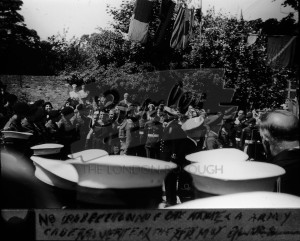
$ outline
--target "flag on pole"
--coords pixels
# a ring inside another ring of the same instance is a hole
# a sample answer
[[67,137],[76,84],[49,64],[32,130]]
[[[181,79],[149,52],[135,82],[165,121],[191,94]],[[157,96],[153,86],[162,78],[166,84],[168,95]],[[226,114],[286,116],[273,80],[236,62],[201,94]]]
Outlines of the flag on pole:
[[269,36],[268,39],[267,51],[268,59],[268,64],[274,67],[292,67],[296,65],[297,61],[297,54],[296,56],[297,48],[296,42],[297,37],[295,36]]
[[153,0],[136,0],[132,18],[131,18],[128,35],[128,39],[134,41],[142,43],[145,43],[147,40],[149,24],[150,20],[152,16]]
[[179,49],[181,48],[184,49],[187,47],[187,44],[192,34],[192,28],[194,23],[195,9],[199,9],[202,5],[202,1],[200,0],[187,0],[185,3],[180,6],[174,23],[173,28],[172,36],[170,41],[170,45],[172,48]]
[[174,10],[176,5],[174,1],[170,0],[162,0],[161,2],[160,11],[159,15],[160,21],[158,28],[155,34],[154,40],[154,44],[155,46],[159,46],[168,38],[167,34],[167,30],[170,25]]

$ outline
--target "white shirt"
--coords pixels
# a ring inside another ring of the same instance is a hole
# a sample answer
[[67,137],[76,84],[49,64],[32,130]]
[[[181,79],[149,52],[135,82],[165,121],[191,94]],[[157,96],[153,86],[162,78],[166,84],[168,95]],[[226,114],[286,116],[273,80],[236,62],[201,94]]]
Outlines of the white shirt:
[[74,91],[72,91],[70,92],[69,93],[71,99],[79,100],[80,98],[79,93]]
[[78,92],[79,97],[82,98],[87,98],[88,94],[89,96],[89,91],[81,90]]

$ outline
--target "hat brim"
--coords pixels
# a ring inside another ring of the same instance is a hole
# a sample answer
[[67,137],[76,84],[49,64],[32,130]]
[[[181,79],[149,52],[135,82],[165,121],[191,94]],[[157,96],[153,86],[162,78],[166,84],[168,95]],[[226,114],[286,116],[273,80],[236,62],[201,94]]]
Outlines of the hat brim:
[[164,110],[169,116],[173,116],[174,117],[178,116],[178,113],[174,111],[169,107],[165,106],[164,109]]
[[258,191],[256,192],[251,192],[231,194],[198,199],[169,207],[165,209],[254,209],[285,208],[300,208],[300,197],[288,194],[271,192]]
[[[268,191],[272,192],[276,183],[277,178],[285,174],[285,170],[281,167],[273,164],[260,162],[223,162],[223,163],[207,160],[205,161],[191,164],[185,167],[184,170],[191,174],[196,189],[203,192],[212,194],[221,195],[244,192],[261,191]],[[218,168],[213,171],[203,171],[203,169],[208,166]]]
[[78,186],[84,187],[101,189],[114,188],[118,189],[135,188],[144,188],[162,186],[164,180],[168,172],[177,167],[176,164],[153,159],[134,156],[118,156],[105,156],[85,163],[71,162],[77,170],[79,177]]
[[90,161],[101,157],[109,155],[107,154],[109,153],[104,150],[98,149],[90,149],[86,150],[78,152],[71,154],[68,155],[69,158],[75,159],[79,159],[84,162]]
[[78,179],[78,174],[73,166],[66,161],[62,162],[63,161],[57,160],[49,159],[36,156],[32,156],[31,159],[36,167],[35,171],[35,175],[39,180],[48,185],[57,187],[62,189],[69,190],[76,190]]
[[45,144],[37,145],[30,148],[34,151],[33,155],[47,155],[56,154],[60,152],[60,151],[63,147],[63,145],[54,143],[49,143]]
[[196,117],[189,119],[183,123],[182,128],[185,131],[191,131],[196,130],[200,128],[204,125],[204,118],[200,116],[198,117]]
[[235,148],[222,148],[220,149],[202,151],[190,154],[186,156],[186,159],[192,162],[202,162],[208,160],[210,160],[214,162],[219,162],[220,166],[224,162],[245,161],[250,157],[244,152]]
[[23,140],[29,139],[32,135],[33,137],[33,134],[28,132],[24,132],[10,131],[1,131],[4,136],[4,138],[20,139],[25,139]]

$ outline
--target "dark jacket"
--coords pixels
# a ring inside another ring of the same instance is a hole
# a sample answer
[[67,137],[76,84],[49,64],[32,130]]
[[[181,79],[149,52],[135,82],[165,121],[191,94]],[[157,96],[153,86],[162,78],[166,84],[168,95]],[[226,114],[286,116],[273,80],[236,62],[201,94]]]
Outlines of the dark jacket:
[[181,143],[180,143],[183,138],[187,138],[185,132],[180,128],[182,127],[178,124],[177,120],[173,120],[168,123],[166,127],[164,127],[160,144],[160,153],[161,159],[166,161],[170,161],[171,159],[172,154],[176,154],[179,149]]
[[144,130],[144,134],[146,141],[145,146],[151,148],[158,148],[159,146],[159,142],[162,136],[163,130],[162,124],[160,122],[152,120],[145,122]]
[[278,165],[285,169],[286,173],[286,174],[281,177],[281,192],[290,194],[300,196],[300,158],[299,160],[300,154],[300,149],[298,148],[299,149],[285,150],[283,151],[278,154],[270,159],[269,162]]

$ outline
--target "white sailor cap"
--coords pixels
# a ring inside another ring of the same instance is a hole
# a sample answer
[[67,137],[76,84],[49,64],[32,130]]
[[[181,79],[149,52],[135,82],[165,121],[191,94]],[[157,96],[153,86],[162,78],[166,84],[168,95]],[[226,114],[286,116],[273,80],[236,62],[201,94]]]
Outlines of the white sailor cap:
[[63,189],[71,190],[75,190],[77,185],[78,179],[78,174],[74,166],[69,162],[76,163],[76,162],[80,163],[89,161],[108,155],[106,151],[99,149],[90,149],[83,151],[79,152],[68,155],[71,159],[64,161],[36,156],[31,156],[31,160],[32,160],[35,166],[35,176],[41,181],[48,185],[57,187]]
[[185,131],[189,131],[194,130],[201,127],[202,125],[203,127],[204,122],[204,118],[200,116],[196,117],[189,119],[183,123],[181,128]]
[[164,110],[168,115],[173,116],[178,116],[178,112],[175,110],[167,106],[164,106]]
[[260,162],[241,162],[237,161],[233,162],[224,162],[208,160],[196,163],[192,163],[184,168],[187,172],[191,174],[193,179],[194,185],[198,191],[210,194],[221,195],[244,192],[257,191],[274,191],[277,178],[285,174],[285,170],[280,166],[268,163]]
[[25,140],[30,138],[33,134],[28,132],[24,132],[10,131],[1,131],[2,135],[3,133],[4,138],[20,139],[24,139]]
[[45,144],[37,145],[30,148],[34,151],[33,155],[50,155],[59,153],[60,151],[63,147],[63,145],[54,143],[47,143]]
[[101,157],[109,155],[108,154],[108,152],[104,150],[100,149],[89,149],[87,150],[86,150],[78,152],[71,154],[68,155],[69,158],[74,159],[78,159],[82,161],[83,162],[87,162]]
[[231,194],[211,197],[197,199],[180,204],[169,207],[166,209],[237,209],[256,209],[283,208],[288,209],[300,208],[300,197],[289,194],[281,193],[270,192],[260,191],[255,192],[248,192]]
[[218,161],[221,165],[223,162],[242,161],[246,161],[249,157],[246,153],[238,149],[234,148],[222,148],[218,149],[201,151],[187,155],[186,159],[192,162],[207,162],[212,161],[215,165]]
[[103,155],[99,157],[95,157],[100,153],[92,154],[87,152],[82,154],[83,160],[79,159],[77,154],[73,155],[77,158],[64,161],[45,158],[37,156],[32,156],[31,159],[34,163],[36,167],[35,176],[46,184],[66,189],[74,189],[74,183],[84,188],[93,189],[135,189],[157,187],[161,187],[166,176],[171,170],[176,168],[176,164],[172,163],[153,159],[134,156],[117,155],[113,156]]
[[78,186],[97,189],[106,189],[110,188],[119,189],[125,189],[158,187],[162,186],[164,180],[168,172],[177,167],[176,164],[159,160],[135,156],[119,155],[115,155],[111,156],[105,156],[86,162],[70,161],[69,163],[73,165],[76,169],[79,177]]
[[66,161],[45,158],[38,156],[31,156],[31,160],[32,160],[35,166],[35,177],[45,184],[56,187],[61,189],[70,190],[76,190],[78,179],[78,175],[74,167]]

